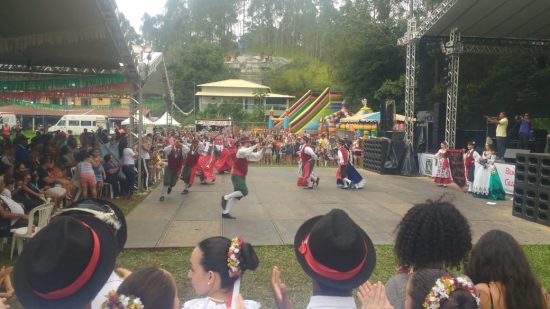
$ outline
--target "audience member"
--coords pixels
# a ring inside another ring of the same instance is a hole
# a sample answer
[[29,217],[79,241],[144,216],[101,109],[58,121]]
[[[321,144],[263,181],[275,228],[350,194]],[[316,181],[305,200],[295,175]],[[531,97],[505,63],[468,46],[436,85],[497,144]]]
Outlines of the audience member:
[[29,239],[24,249],[18,259],[14,271],[14,285],[17,298],[25,308],[86,309],[110,276],[115,265],[117,246],[117,241],[113,232],[109,225],[94,216],[77,213],[73,214],[54,217],[51,222],[35,234],[33,238]]
[[480,292],[481,304],[481,309],[505,309],[522,308],[543,309],[550,308],[550,301],[546,292],[536,278],[523,251],[515,239],[506,232],[498,230],[491,230],[480,238],[472,250],[465,272],[474,281],[476,289]]
[[[0,218],[4,222],[0,223],[2,226],[0,229],[4,230],[8,230],[12,228],[15,228],[27,226],[27,222],[28,216],[25,214],[23,206],[12,199],[6,196],[0,194]],[[0,175],[0,192],[3,192],[5,188],[4,177]]]
[[116,292],[110,292],[108,300],[104,303],[102,308],[111,309],[117,309],[122,307],[116,306],[123,302],[119,299],[128,297],[134,300],[139,299],[139,303],[143,305],[143,308],[168,309],[180,309],[180,302],[178,297],[176,283],[172,275],[166,270],[156,267],[150,267],[131,274],[123,281]]
[[440,269],[423,269],[414,273],[408,281],[405,304],[405,309],[435,309],[439,308],[444,309],[479,309],[479,298],[472,282],[468,277],[462,276],[452,276]]
[[[312,279],[313,287],[313,295],[309,300],[308,308],[357,308],[351,291],[367,281],[374,269],[376,262],[376,251],[370,238],[343,210],[335,209],[322,216],[317,216],[307,220],[299,228],[295,236],[294,249],[298,262],[306,274]],[[280,278],[280,271],[275,265],[272,275],[272,285],[275,301],[279,309],[286,308],[292,308],[286,289]]]
[[404,309],[406,286],[410,273],[426,268],[443,269],[447,267],[457,267],[462,265],[471,248],[471,234],[469,225],[466,219],[454,205],[441,199],[435,201],[429,200],[421,204],[417,204],[407,212],[397,227],[397,233],[394,250],[397,257],[399,266],[396,274],[389,279],[385,286],[386,294],[391,304],[397,309]]
[[110,184],[112,186],[114,198],[117,198],[128,193],[124,190],[127,190],[128,185],[125,176],[121,171],[120,166],[113,162],[113,158],[111,154],[106,154],[103,159],[104,163],[103,162],[103,167],[105,171],[105,182]]
[[[241,278],[246,270],[254,270],[258,267],[259,261],[257,256],[251,244],[245,242],[241,239],[237,237],[232,240],[221,236],[219,237],[212,237],[201,241],[193,250],[190,260],[190,269],[188,275],[192,286],[196,293],[207,297],[190,300],[184,303],[183,309],[204,308],[211,308],[224,309],[231,306],[232,298],[237,296],[232,294],[235,282]],[[255,309],[260,308],[260,303],[249,300],[245,300],[242,304],[242,308],[249,309]],[[241,301],[239,294],[239,301]]]

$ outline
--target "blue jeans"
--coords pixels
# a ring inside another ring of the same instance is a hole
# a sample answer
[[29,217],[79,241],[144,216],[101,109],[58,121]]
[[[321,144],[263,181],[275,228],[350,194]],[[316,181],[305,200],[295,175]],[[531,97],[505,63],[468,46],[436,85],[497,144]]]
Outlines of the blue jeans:
[[122,170],[126,177],[127,183],[127,188],[126,192],[131,195],[134,191],[134,189],[136,181],[136,175],[135,166],[133,165],[122,165]]
[[497,150],[497,155],[499,159],[503,159],[504,157],[505,152],[506,148],[506,137],[496,137]]

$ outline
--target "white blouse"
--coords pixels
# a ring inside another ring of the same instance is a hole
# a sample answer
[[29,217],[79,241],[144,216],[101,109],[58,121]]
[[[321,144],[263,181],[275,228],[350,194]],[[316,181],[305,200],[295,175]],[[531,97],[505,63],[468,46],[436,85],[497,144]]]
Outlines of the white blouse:
[[[205,298],[193,299],[188,301],[184,303],[182,309],[227,309],[226,304],[224,303],[217,303],[211,300],[211,299],[207,297]],[[260,303],[252,300],[244,300],[244,309],[257,309],[261,308]]]

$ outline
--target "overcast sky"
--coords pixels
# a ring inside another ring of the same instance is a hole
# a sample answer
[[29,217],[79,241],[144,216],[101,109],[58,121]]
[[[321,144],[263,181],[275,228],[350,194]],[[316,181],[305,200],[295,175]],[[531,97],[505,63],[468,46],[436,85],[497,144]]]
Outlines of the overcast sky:
[[137,32],[141,33],[140,27],[142,23],[141,19],[145,12],[152,16],[154,15],[161,14],[163,10],[165,4],[165,0],[116,0],[117,5],[119,9],[125,16],[130,22]]

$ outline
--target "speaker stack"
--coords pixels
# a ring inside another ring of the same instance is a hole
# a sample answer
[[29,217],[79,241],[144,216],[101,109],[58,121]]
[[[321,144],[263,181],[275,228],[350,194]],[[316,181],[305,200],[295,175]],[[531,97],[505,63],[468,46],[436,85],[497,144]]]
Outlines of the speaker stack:
[[384,173],[384,162],[387,155],[390,140],[386,138],[368,138],[364,143],[364,147],[363,151],[364,157],[363,168],[368,170],[382,174]]
[[516,158],[515,181],[514,188],[513,215],[519,217],[545,225],[550,227],[550,155],[546,154],[541,154],[517,153]]

